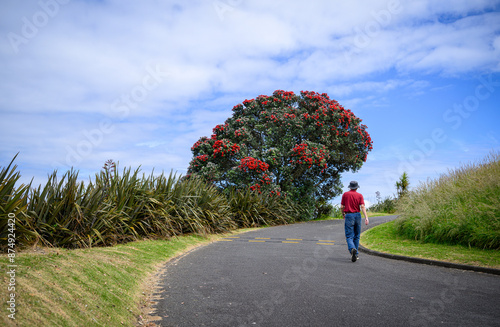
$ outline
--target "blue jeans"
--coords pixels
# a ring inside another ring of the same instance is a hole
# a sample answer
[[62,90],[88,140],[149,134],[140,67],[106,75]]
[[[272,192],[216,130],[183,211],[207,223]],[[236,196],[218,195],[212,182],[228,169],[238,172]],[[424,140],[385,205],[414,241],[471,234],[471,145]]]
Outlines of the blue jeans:
[[360,237],[361,229],[361,213],[345,213],[345,234],[348,247],[349,253],[351,253],[351,249],[354,248],[358,251]]

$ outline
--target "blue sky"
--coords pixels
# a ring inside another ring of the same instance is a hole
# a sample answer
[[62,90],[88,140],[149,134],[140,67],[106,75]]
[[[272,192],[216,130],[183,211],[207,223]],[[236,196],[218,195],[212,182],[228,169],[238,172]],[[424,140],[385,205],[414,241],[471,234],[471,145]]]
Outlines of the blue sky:
[[366,200],[375,203],[375,192],[380,191],[383,198],[396,193],[394,184],[403,171],[408,172],[412,187],[466,163],[477,161],[500,148],[500,1],[434,1],[430,0],[322,1],[207,0],[203,1],[119,1],[49,0],[29,1],[5,0],[0,3],[0,164],[5,167],[16,153],[21,152],[16,160],[23,182],[43,183],[52,171],[64,172],[74,166],[84,180],[98,172],[108,158],[119,162],[121,167],[141,167],[144,172],[176,171],[184,175],[191,157],[190,147],[202,136],[210,136],[213,127],[228,118],[234,105],[262,94],[269,95],[275,90],[324,92],[363,119],[374,142],[374,148],[362,169],[356,173],[347,172],[342,176],[345,187],[352,180],[358,180]]

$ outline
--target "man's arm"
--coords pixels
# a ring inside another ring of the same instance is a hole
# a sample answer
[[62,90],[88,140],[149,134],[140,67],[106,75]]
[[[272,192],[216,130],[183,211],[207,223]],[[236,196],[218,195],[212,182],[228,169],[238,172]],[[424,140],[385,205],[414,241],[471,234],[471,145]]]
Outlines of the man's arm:
[[366,210],[366,208],[364,204],[361,204],[360,207],[365,217],[365,224],[368,225],[369,221],[368,216]]
[[345,209],[344,205],[341,205],[340,208],[342,215],[342,216],[345,220],[345,216],[344,207]]

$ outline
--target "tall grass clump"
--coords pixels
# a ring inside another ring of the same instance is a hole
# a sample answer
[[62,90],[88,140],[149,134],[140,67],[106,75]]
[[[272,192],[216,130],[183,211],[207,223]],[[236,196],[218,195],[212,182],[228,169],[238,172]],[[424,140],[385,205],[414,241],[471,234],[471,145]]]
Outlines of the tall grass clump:
[[270,195],[267,193],[259,193],[250,189],[244,190],[232,189],[227,195],[233,220],[240,228],[276,225],[283,224],[292,223],[296,221],[302,220],[307,213],[298,205],[294,203],[288,198],[274,195]]
[[465,165],[455,170],[451,170],[439,178],[420,185],[407,194],[398,201],[397,210],[402,214],[396,222],[396,229],[400,234],[413,239],[429,242],[466,245],[486,249],[500,249],[500,153],[493,152],[479,163]]
[[[17,155],[17,153],[7,167],[3,167],[0,172],[0,240],[4,241],[7,240],[9,232],[8,224],[10,217],[15,217],[16,225],[16,232],[21,233],[30,237],[34,236],[34,233],[21,224],[19,224],[19,218],[27,208],[27,200],[29,185],[21,185],[16,188],[16,184],[21,176],[19,172],[17,172],[17,165],[12,165]],[[0,242],[3,244],[7,244],[7,242]]]
[[69,248],[82,248],[113,245],[141,239],[168,238],[179,235],[192,233],[202,235],[231,231],[239,227],[252,227],[290,223],[304,216],[303,210],[285,197],[265,195],[252,191],[222,191],[198,178],[181,178],[172,172],[167,176],[163,174],[156,176],[152,173],[148,175],[141,173],[139,169],[124,168],[120,173],[113,161],[106,162],[102,170],[86,183],[80,180],[78,171],[72,170],[65,172],[60,178],[57,170],[48,176],[48,182],[35,188],[22,185],[16,188],[15,184],[21,178],[12,162],[0,171],[0,238],[7,239],[8,215],[16,215],[16,240],[25,245],[35,245],[39,243],[46,246]]
[[59,181],[56,172],[49,176],[47,184],[31,191],[28,200],[24,223],[32,230],[36,232],[36,238],[32,240],[50,246],[70,248],[82,248],[94,246],[108,246],[144,238],[165,238],[188,233],[202,234],[222,232],[234,229],[235,223],[231,221],[230,208],[225,197],[213,187],[197,179],[181,181],[175,174],[157,176],[141,174],[139,169],[125,168],[120,174],[115,166],[100,172],[87,185],[78,179],[78,172],[73,170],[66,172]]

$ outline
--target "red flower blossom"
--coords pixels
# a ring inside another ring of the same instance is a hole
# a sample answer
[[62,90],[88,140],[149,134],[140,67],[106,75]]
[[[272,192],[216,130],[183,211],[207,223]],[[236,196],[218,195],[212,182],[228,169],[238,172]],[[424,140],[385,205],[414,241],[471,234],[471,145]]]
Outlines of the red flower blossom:
[[259,160],[252,157],[246,157],[242,159],[241,158],[240,164],[238,167],[243,171],[247,172],[247,171],[251,170],[264,172],[264,171],[268,170],[269,166],[269,164]]

